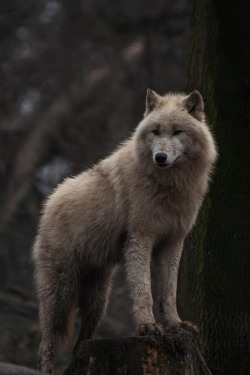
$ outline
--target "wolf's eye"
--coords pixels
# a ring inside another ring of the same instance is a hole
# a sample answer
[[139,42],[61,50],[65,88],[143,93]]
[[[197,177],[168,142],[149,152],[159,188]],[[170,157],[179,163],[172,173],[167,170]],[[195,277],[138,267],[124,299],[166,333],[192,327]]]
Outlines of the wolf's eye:
[[173,133],[174,136],[176,136],[183,132],[182,130],[175,130]]
[[154,131],[153,129],[153,134],[155,135],[159,135],[159,131],[155,129]]

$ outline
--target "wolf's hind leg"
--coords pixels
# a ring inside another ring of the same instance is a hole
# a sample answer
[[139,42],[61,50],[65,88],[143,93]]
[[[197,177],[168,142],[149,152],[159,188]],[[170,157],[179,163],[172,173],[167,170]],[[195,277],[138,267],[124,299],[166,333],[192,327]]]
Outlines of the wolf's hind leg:
[[53,368],[58,345],[59,343],[64,341],[69,337],[72,324],[72,316],[74,304],[73,297],[68,285],[63,286],[59,281],[54,291],[53,286],[49,287],[46,284],[46,289],[40,295],[40,304],[39,308],[40,312],[40,321],[42,332],[42,340],[40,344],[38,355],[38,368],[45,374],[53,374]]
[[43,337],[39,347],[38,358],[38,369],[43,373],[47,375],[48,374],[53,374],[53,366],[55,358],[56,352],[57,343],[57,339],[55,335],[51,335],[47,334],[49,335],[43,335]]
[[88,277],[82,278],[79,288],[78,304],[79,310],[79,315],[81,322],[80,333],[74,350],[77,351],[82,341],[92,338],[97,328],[106,309],[107,304],[111,286],[112,277],[114,273],[113,269],[107,267],[105,270],[92,272]]

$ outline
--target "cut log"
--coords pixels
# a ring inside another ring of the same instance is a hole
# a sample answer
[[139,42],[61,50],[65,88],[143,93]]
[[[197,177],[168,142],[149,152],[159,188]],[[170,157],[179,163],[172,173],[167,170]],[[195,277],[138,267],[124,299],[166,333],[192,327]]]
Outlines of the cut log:
[[169,332],[163,336],[146,336],[93,340],[89,340],[82,342],[74,356],[71,366],[65,370],[64,375],[165,375],[211,375],[201,353],[200,342],[198,334],[189,330],[179,328]]

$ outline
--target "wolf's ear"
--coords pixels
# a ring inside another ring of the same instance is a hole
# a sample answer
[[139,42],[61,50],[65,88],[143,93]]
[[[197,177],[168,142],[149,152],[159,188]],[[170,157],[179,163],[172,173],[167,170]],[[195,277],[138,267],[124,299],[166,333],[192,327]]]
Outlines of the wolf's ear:
[[154,110],[157,105],[159,101],[160,97],[157,93],[149,88],[147,89],[146,102],[146,109],[144,115],[145,116],[147,116],[150,112]]
[[186,98],[185,96],[184,103],[186,108],[190,115],[192,115],[192,116],[200,121],[202,121],[204,118],[204,104],[203,99],[199,91],[195,90],[196,91],[192,91]]

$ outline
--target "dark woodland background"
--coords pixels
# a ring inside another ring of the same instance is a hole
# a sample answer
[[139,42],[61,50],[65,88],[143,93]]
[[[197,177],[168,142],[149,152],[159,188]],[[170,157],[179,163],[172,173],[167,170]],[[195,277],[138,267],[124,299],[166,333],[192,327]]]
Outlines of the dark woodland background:
[[[187,242],[180,270],[179,305],[181,316],[199,325],[208,364],[214,375],[250,375],[250,369],[250,230],[249,124],[250,120],[250,25],[249,21],[250,3],[245,1],[181,0],[73,0],[0,0],[0,319],[0,361],[9,362],[36,367],[36,354],[40,337],[30,255],[43,200],[62,179],[86,169],[109,153],[130,134],[143,116],[146,91],[148,86],[160,93],[199,89],[205,99],[207,116],[219,146],[220,156],[213,181],[196,225]],[[108,310],[96,337],[107,337],[133,334],[128,291],[123,273],[118,272]],[[69,363],[70,350],[60,355],[57,367],[62,368]]]

